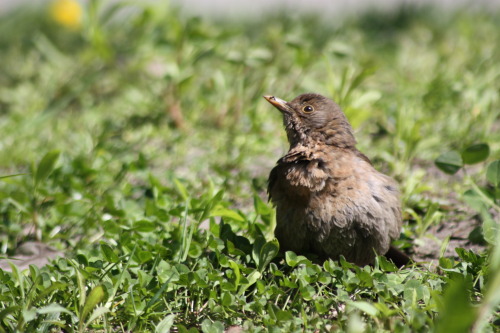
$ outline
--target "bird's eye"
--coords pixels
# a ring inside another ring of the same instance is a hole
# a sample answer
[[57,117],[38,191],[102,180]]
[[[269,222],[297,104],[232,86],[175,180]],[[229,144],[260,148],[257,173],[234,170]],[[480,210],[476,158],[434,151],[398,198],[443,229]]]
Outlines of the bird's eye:
[[314,108],[312,106],[308,105],[307,105],[303,107],[303,111],[306,113],[310,113],[314,111]]

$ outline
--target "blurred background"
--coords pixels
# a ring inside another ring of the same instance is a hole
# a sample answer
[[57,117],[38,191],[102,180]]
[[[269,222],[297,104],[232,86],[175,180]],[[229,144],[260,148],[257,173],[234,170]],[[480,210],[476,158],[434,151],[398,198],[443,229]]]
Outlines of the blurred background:
[[[472,7],[496,7],[500,5],[500,0],[480,0],[476,1],[466,0],[420,0],[416,1],[406,0],[362,0],[358,1],[350,0],[337,0],[333,1],[325,0],[279,0],[269,1],[265,0],[245,1],[217,0],[210,1],[206,0],[174,0],[170,3],[180,6],[188,13],[198,15],[225,16],[239,15],[258,14],[264,13],[270,9],[282,8],[288,11],[314,11],[325,15],[338,14],[351,14],[357,12],[361,12],[369,8],[381,8],[389,10],[405,4],[420,5],[431,5],[448,9],[452,9],[461,8],[465,6]],[[24,5],[39,5],[47,2],[50,0],[2,0],[0,3],[0,11],[4,12],[16,7]],[[144,2],[152,2],[156,1],[161,2],[160,0],[148,0]]]

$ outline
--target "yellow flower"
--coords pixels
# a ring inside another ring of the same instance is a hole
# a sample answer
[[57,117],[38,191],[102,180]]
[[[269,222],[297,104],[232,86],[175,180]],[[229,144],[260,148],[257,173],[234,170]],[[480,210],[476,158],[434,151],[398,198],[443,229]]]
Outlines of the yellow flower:
[[60,24],[69,28],[75,29],[80,27],[82,19],[82,9],[80,5],[77,1],[73,0],[54,0],[51,5],[50,12],[51,16],[54,20]]

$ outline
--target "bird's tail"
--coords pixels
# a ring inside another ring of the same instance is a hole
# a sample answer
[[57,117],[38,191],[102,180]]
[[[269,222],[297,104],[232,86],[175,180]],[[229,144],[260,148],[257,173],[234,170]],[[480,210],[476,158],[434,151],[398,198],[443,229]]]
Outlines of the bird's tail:
[[398,268],[400,268],[410,263],[412,260],[409,256],[397,248],[392,245],[391,245],[388,251],[384,256],[388,259],[392,261]]

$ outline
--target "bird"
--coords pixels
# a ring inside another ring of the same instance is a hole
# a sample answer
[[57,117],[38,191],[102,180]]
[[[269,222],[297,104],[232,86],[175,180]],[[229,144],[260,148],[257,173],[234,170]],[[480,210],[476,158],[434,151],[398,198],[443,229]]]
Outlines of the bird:
[[399,238],[402,225],[402,209],[398,185],[394,179],[376,170],[367,156],[357,149],[353,129],[341,108],[334,101],[319,94],[305,93],[288,102],[275,96],[267,95],[263,97],[281,112],[289,146],[288,152],[279,159],[270,173],[268,181],[268,194],[270,200],[276,209],[276,227],[274,233],[282,251],[294,251],[295,253],[314,254],[317,258],[339,260],[342,255],[347,261],[360,266],[373,265],[377,255],[386,255],[396,266],[401,267],[409,263],[410,259],[406,254],[391,245],[391,241]]

